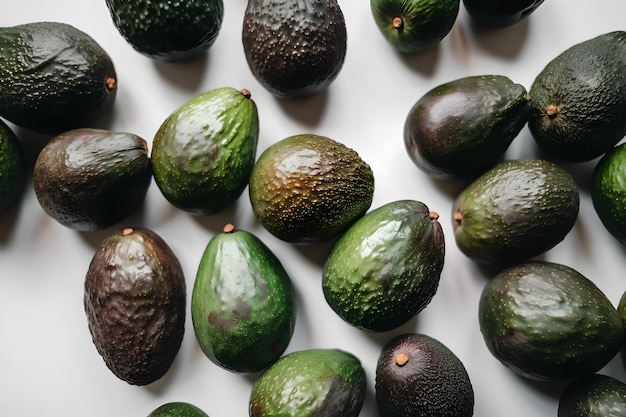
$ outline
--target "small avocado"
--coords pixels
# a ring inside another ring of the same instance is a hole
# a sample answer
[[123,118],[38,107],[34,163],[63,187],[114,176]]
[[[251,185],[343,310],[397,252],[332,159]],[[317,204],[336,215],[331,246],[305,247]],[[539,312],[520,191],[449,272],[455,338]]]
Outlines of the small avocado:
[[167,61],[182,61],[190,59],[209,50],[217,38],[221,28],[224,14],[223,0],[189,0],[174,3],[167,0],[148,1],[140,0],[105,0],[113,22],[118,31],[135,50],[151,58]]
[[14,132],[4,121],[0,120],[0,214],[7,210],[20,197],[25,185],[27,172],[26,169],[26,157],[21,142]]
[[222,232],[214,236],[207,245],[202,255],[195,280],[191,301],[191,312],[195,333],[201,349],[211,361],[225,369],[235,372],[257,372],[266,368],[278,359],[287,348],[294,330],[296,315],[295,296],[290,278],[277,257],[260,239],[250,232],[235,229],[232,224],[227,224]]
[[163,404],[152,411],[147,417],[210,417],[204,411],[191,403],[179,401],[171,402]]
[[537,10],[537,9],[545,0],[509,0],[505,1],[499,0],[463,0],[464,7],[473,22],[482,27],[491,28],[502,28],[511,26],[521,21]]
[[70,129],[85,127],[112,107],[117,93],[117,77],[111,57],[91,36],[69,24],[54,22],[32,22],[10,27],[0,27],[0,116],[20,126],[40,133],[57,134]]
[[268,147],[260,156],[253,167],[249,184],[249,196],[254,214],[265,228],[275,236],[282,240],[293,243],[308,243],[313,244],[331,240],[344,231],[367,211],[372,204],[374,189],[374,176],[370,166],[362,159],[356,151],[333,139],[313,134],[299,134],[282,139]]
[[125,132],[114,132],[101,129],[80,128],[64,132],[52,138],[41,150],[36,160],[33,171],[33,185],[39,203],[47,214],[62,225],[75,230],[86,231],[101,230],[114,225],[127,217],[143,203],[152,179],[152,174],[146,140],[134,134]]
[[593,282],[571,267],[557,263],[542,261],[528,261],[506,268],[488,281],[481,294],[479,302],[479,326],[487,347],[495,358],[518,374],[529,379],[550,381],[571,379],[597,372],[616,356],[624,342],[624,331],[620,315],[605,294]]
[[109,369],[120,379],[132,385],[147,385],[159,379],[169,370],[180,348],[184,333],[186,310],[186,283],[180,262],[163,238],[150,229],[128,227],[110,234],[98,247],[90,263],[85,277],[84,290],[84,306],[93,343]]
[[436,45],[446,37],[451,30],[457,18],[460,6],[460,0],[370,0],[370,8],[376,24],[381,33],[391,46],[401,53],[408,54],[418,54]]
[[166,199],[176,207],[192,214],[205,215],[220,212],[237,200],[248,184],[249,176],[255,161],[259,132],[258,110],[249,90],[238,90],[231,87],[221,87],[204,92],[190,99],[169,115],[163,122],[153,138],[151,160],[155,182]]
[[592,177],[591,190],[592,203],[595,211],[598,217],[605,228],[615,239],[623,245],[626,245],[626,143],[623,143],[610,150],[601,157],[594,169]]
[[243,20],[242,39],[245,56],[252,74],[263,87],[276,97],[283,98],[295,98],[313,95],[326,89],[338,76],[343,66],[347,48],[347,30],[342,10],[336,0],[248,0]]
[[578,217],[580,197],[577,185],[570,173],[555,163],[541,159],[515,159],[500,162],[466,186],[456,198],[453,206],[452,219],[455,241],[459,249],[468,257],[478,263],[508,265],[540,255],[560,243],[573,227]]
[[375,385],[375,398],[380,417],[472,417],[474,410],[474,390],[469,376],[465,367],[459,358],[445,345],[433,337],[419,333],[405,333],[394,337],[382,347],[376,366]]
[[427,306],[437,291],[441,272],[443,268],[445,251],[444,236],[437,213],[430,211],[424,203],[412,200],[396,200],[388,203],[364,215],[338,238],[324,264],[322,282],[323,293],[328,304],[347,323],[367,331],[388,331],[407,322]]
[[280,358],[255,381],[249,398],[249,417],[358,417],[364,402],[366,390],[366,375],[359,359],[349,352],[338,349],[311,348],[292,352]]
[[411,159],[417,167],[434,178],[446,178],[463,179],[472,178],[483,173],[496,164],[526,124],[529,110],[528,97],[525,87],[502,75],[478,75],[457,79],[441,84],[425,93],[413,106],[408,113],[404,127],[404,140],[406,149]]
[[591,375],[578,378],[568,383],[560,395],[558,406],[558,417],[626,417],[626,384],[618,379],[607,375],[597,373]]
[[615,31],[600,35],[569,47],[547,64],[534,80],[529,90],[531,110],[529,116],[528,127],[537,144],[552,157],[571,162],[585,162],[600,156],[617,144],[626,134],[626,94],[622,94],[626,87],[626,31]]

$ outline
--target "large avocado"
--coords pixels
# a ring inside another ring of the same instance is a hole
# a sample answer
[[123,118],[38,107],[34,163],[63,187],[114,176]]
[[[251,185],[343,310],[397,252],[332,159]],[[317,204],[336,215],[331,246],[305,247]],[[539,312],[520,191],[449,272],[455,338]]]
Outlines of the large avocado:
[[626,417],[626,383],[608,375],[597,373],[576,379],[568,383],[560,396],[558,406],[558,417]]
[[0,214],[3,212],[17,200],[24,188],[27,173],[26,166],[26,156],[22,145],[18,137],[8,125],[0,119]]

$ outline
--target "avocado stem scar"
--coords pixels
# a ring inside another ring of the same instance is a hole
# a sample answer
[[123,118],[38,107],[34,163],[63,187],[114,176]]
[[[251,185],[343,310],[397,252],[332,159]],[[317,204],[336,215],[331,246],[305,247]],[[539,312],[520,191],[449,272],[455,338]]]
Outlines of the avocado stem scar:
[[546,107],[546,115],[551,119],[555,118],[558,114],[558,110],[557,106],[551,104]]
[[457,210],[458,211],[455,211],[453,215],[453,219],[457,224],[461,224],[462,220],[462,216],[463,217],[461,212]]
[[235,226],[231,223],[227,223],[223,228],[223,232],[226,233],[230,233],[234,231],[235,230]]
[[393,18],[392,22],[392,26],[396,29],[400,29],[402,28],[404,23],[402,18],[399,16],[397,16]]
[[251,98],[251,94],[250,90],[243,88],[245,89],[240,90],[240,93],[246,98]]
[[401,367],[408,363],[409,359],[408,355],[404,353],[399,353],[394,357],[396,365],[401,366]]
[[439,219],[439,214],[437,212],[431,211],[429,214],[429,218],[432,220],[436,220]]
[[113,91],[116,87],[116,78],[112,76],[108,76],[105,80],[105,86],[107,91],[109,92]]
[[135,230],[131,227],[127,227],[122,230],[122,234],[123,236],[127,236],[133,233],[134,231]]

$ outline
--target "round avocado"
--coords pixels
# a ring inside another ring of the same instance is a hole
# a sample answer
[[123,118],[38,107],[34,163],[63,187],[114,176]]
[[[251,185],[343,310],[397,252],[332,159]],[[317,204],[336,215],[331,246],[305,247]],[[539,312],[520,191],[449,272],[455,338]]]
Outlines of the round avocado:
[[147,417],[210,417],[205,412],[196,406],[192,404],[185,402],[177,401],[163,404],[152,411]]

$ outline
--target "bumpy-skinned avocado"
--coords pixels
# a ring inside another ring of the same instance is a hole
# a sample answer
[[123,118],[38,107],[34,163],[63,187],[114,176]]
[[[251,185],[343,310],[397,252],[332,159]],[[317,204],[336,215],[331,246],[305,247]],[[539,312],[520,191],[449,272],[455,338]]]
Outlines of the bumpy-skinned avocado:
[[54,22],[34,22],[10,27],[0,27],[0,116],[22,127],[38,132],[56,134],[75,128],[81,128],[95,120],[113,106],[117,90],[117,77],[111,57],[91,36],[69,24]]
[[461,179],[474,177],[488,170],[500,159],[515,138],[526,124],[529,110],[528,97],[525,87],[502,75],[479,75],[461,78],[441,84],[425,93],[413,106],[408,113],[404,127],[404,143],[409,156],[418,168],[435,178],[452,178]]
[[280,358],[255,381],[249,398],[249,417],[357,417],[364,403],[366,387],[366,375],[359,359],[349,352],[338,349],[319,349],[314,348],[292,352]]
[[562,380],[579,377],[596,372],[606,365],[621,349],[624,338],[624,332],[620,315],[605,294],[593,282],[571,267],[557,263],[542,261],[531,261],[520,263],[505,269],[492,278],[484,288],[479,301],[479,324],[486,345],[495,358],[518,374],[530,379],[541,380]]
[[445,248],[443,231],[438,221],[438,214],[429,210],[424,203],[412,200],[397,200],[386,204],[364,215],[338,238],[324,264],[322,282],[323,293],[329,306],[343,319],[350,324],[367,331],[387,331],[406,323],[428,305],[437,290],[444,262]]
[[193,97],[178,108],[164,120],[154,137],[152,144],[151,162],[155,181],[165,198],[176,207],[193,214],[206,215],[221,211],[236,201],[248,184],[249,177],[256,157],[259,129],[258,110],[249,90],[238,90],[231,87],[223,87],[210,90]]
[[347,31],[342,10],[336,0],[248,0],[243,22],[242,39],[246,59],[252,73],[261,85],[274,95],[281,98],[293,98],[307,96],[323,91],[337,78],[344,63],[347,47]]
[[537,9],[545,0],[510,0],[506,1],[498,0],[463,0],[464,6],[468,14],[477,25],[489,28],[501,28],[511,26],[521,21],[537,10]]
[[251,172],[249,186],[249,196],[254,214],[265,228],[275,236],[285,241],[295,243],[316,243],[328,241],[344,231],[367,211],[373,201],[374,183],[374,176],[370,166],[360,157],[356,151],[333,139],[313,134],[301,134],[285,138],[269,146],[259,157]]
[[472,417],[474,409],[474,390],[469,376],[461,360],[446,346],[438,340],[425,334],[415,333],[409,333],[396,336],[386,343],[381,350],[376,366],[375,387],[375,397],[380,417]]
[[256,372],[265,369],[279,358],[288,346],[293,333],[296,317],[295,296],[290,278],[277,257],[257,236],[244,230],[236,230],[232,224],[227,224],[222,232],[214,236],[208,243],[202,256],[195,280],[191,302],[191,310],[194,329],[199,345],[210,360],[225,369],[236,372]]
[[626,245],[626,143],[623,143],[606,152],[600,159],[596,165],[592,175],[591,192],[591,196],[594,209],[598,217],[607,231],[621,244]]
[[202,409],[188,402],[176,401],[163,404],[152,411],[147,417],[210,417]]
[[33,175],[33,185],[39,203],[47,214],[61,224],[72,229],[84,231],[100,230],[112,226],[130,215],[142,204],[152,179],[152,174],[146,140],[134,134],[125,132],[116,132],[100,129],[79,128],[64,132],[52,138],[39,153],[34,166]]
[[614,31],[597,36],[572,46],[550,61],[536,77],[529,90],[531,110],[529,116],[528,126],[533,137],[539,146],[553,157],[568,161],[579,162],[589,161],[607,152],[626,135],[626,120],[623,116],[626,111],[626,95],[622,93],[626,88],[626,31]]
[[181,61],[192,58],[209,50],[217,38],[221,28],[224,12],[223,0],[190,0],[174,3],[164,0],[153,1],[135,0],[106,0],[106,4],[109,10],[113,23],[120,33],[135,50],[151,58],[169,61]]
[[623,382],[611,376],[596,373],[591,375],[579,378],[568,383],[560,395],[558,407],[558,417],[626,417],[626,384]]
[[508,265],[540,255],[560,243],[574,226],[578,216],[580,198],[577,185],[572,176],[565,169],[550,161],[539,159],[519,159],[502,161],[474,180],[456,197],[453,207],[452,219],[455,241],[459,249],[467,256],[478,263]]
[[98,247],[89,265],[84,282],[84,306],[93,343],[109,369],[120,379],[132,385],[147,385],[161,378],[170,368],[178,352],[183,339],[186,309],[186,286],[183,271],[178,259],[166,242],[155,232],[148,229],[131,227],[111,233]]
[[0,214],[15,202],[23,191],[26,178],[26,167],[25,154],[21,143],[18,137],[8,125],[4,121],[0,120]]

